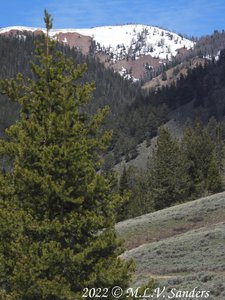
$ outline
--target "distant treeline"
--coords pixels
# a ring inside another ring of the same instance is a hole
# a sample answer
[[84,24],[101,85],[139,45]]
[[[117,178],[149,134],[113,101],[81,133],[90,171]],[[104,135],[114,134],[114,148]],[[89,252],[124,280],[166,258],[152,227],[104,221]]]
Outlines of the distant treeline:
[[144,171],[134,167],[124,168],[119,183],[118,188],[122,196],[129,192],[129,198],[122,208],[119,209],[118,218],[120,220],[131,218],[150,212],[195,199],[224,190],[225,164],[225,121],[217,122],[213,116],[209,121],[206,128],[198,118],[193,124],[189,123],[186,127],[183,138],[180,140],[174,138],[169,130],[164,128],[159,130],[159,135],[156,146],[153,152],[153,156],[149,159],[148,168]]

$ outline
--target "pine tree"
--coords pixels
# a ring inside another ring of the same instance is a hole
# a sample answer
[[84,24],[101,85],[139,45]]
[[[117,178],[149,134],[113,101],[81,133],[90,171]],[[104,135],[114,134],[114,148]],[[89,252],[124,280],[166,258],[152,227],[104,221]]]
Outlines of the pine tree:
[[218,123],[215,118],[216,117],[211,117],[207,125],[207,130],[210,137],[214,145],[215,151],[215,156],[216,162],[219,170],[220,176],[224,171],[224,146],[223,127],[223,123],[221,122]]
[[169,206],[177,202],[180,202],[184,200],[187,194],[188,186],[188,178],[186,175],[185,166],[179,147],[178,141],[175,139],[173,139],[168,129],[162,128],[159,133],[159,136],[157,141],[156,148],[153,154],[150,166],[150,174],[149,179],[156,210],[157,209],[161,209]]
[[129,218],[129,210],[128,206],[130,201],[130,189],[128,181],[127,170],[125,164],[123,170],[123,171],[119,180],[118,185],[119,193],[124,199],[124,200],[118,208],[117,215],[117,221],[121,221]]
[[[99,172],[102,164],[101,153],[107,148],[111,134],[102,132],[101,126],[107,114],[108,108],[101,109],[94,115],[87,115],[84,109],[91,97],[94,87],[94,83],[83,83],[82,78],[87,66],[74,66],[72,60],[64,57],[62,53],[56,50],[55,43],[49,37],[49,32],[52,26],[52,17],[45,10],[45,19],[47,34],[36,47],[36,61],[30,64],[34,76],[27,79],[20,74],[14,79],[0,81],[1,92],[20,104],[20,119],[6,131],[7,140],[0,140],[0,155],[12,163],[12,172],[1,171],[0,205],[5,212],[0,221],[0,263],[0,293],[10,299],[38,300],[45,299],[81,299],[84,287],[109,288],[119,284],[124,289],[128,284],[133,267],[132,262],[125,262],[117,257],[124,251],[115,233],[115,217],[117,204],[122,201],[122,197],[112,192],[110,179]],[[108,299],[114,299],[109,293]]]
[[222,190],[222,180],[217,163],[215,156],[216,155],[214,155],[209,165],[209,167],[207,177],[207,187],[208,191],[214,193],[221,192]]
[[187,161],[187,170],[190,180],[191,185],[190,186],[190,194],[193,198],[204,194],[207,190],[207,180],[210,164],[213,158],[214,146],[212,140],[200,120],[196,119],[193,126],[188,126],[185,131],[182,143],[182,148]]
[[132,218],[154,211],[154,205],[153,200],[151,196],[151,190],[149,184],[148,176],[148,172],[139,169],[139,168],[132,166],[130,166],[127,170],[128,184],[130,192],[130,197],[129,202],[127,205],[127,218]]
[[125,195],[124,194],[129,188],[128,183],[127,170],[125,164],[123,170],[123,171],[119,181],[119,190],[121,195]]

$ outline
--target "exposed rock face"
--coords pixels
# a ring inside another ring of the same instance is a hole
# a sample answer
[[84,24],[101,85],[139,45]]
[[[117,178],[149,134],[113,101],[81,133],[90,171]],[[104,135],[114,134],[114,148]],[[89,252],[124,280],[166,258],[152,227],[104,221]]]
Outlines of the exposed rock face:
[[91,37],[82,35],[78,33],[72,32],[65,33],[59,32],[56,36],[56,37],[58,41],[70,46],[71,47],[75,47],[79,49],[82,53],[87,54],[88,54],[90,49],[91,43]]

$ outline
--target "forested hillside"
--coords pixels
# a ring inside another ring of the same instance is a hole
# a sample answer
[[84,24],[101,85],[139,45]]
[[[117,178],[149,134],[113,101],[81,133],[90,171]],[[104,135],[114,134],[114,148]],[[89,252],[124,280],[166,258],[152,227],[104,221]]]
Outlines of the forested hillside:
[[[159,141],[162,145],[162,154],[160,148],[153,153],[153,159],[146,163],[147,170],[143,171],[136,169],[124,169],[119,185],[119,189],[122,194],[127,190],[131,190],[131,197],[123,209],[119,211],[118,219],[123,219],[169,206],[175,203],[193,199],[206,193],[216,192],[222,190],[223,164],[224,123],[216,123],[222,120],[225,110],[225,89],[224,72],[225,66],[224,51],[221,51],[220,60],[208,60],[204,65],[200,64],[193,68],[188,70],[186,78],[181,75],[177,82],[169,86],[146,92],[141,90],[140,86],[122,78],[111,69],[107,69],[98,61],[92,57],[85,56],[75,49],[58,44],[57,46],[67,57],[71,57],[76,65],[86,63],[88,67],[82,81],[95,81],[96,88],[93,95],[93,100],[86,105],[85,110],[92,114],[106,105],[110,106],[109,114],[103,128],[113,130],[113,136],[109,149],[105,156],[105,169],[109,170],[122,160],[127,162],[138,156],[138,145],[144,141],[150,146],[152,138],[157,135],[159,126],[167,122],[176,108],[176,114],[183,123],[183,128],[188,116],[191,120],[182,141],[173,140],[173,132],[161,132]],[[18,71],[26,75],[30,75],[28,62],[33,59],[35,37],[27,34],[26,38],[20,37],[0,37],[0,73],[2,78],[14,76]],[[0,122],[1,136],[4,132],[4,129],[14,122],[18,117],[19,106],[15,103],[9,102],[7,98],[1,97],[1,115]],[[182,117],[183,106],[190,102],[193,108],[189,111],[185,111],[185,117]],[[210,131],[203,131],[211,116],[215,117],[214,121],[210,121],[209,125]],[[200,120],[193,126],[191,125],[197,115]],[[202,138],[202,148],[198,148],[198,142]],[[162,179],[166,181],[164,187],[160,188]],[[201,167],[205,156],[204,169]],[[176,173],[176,177],[172,175],[171,170]],[[181,125],[177,121],[177,126]]]
[[225,133],[224,129],[225,95],[225,91],[224,72],[225,68],[224,51],[221,51],[220,59],[217,61],[210,61],[203,67],[201,64],[195,68],[188,71],[187,77],[181,77],[176,84],[153,91],[149,91],[149,102],[156,104],[165,105],[168,109],[173,120],[173,128],[179,127],[181,132],[179,139],[174,138],[174,132],[165,128],[158,131],[159,136],[155,146],[151,145],[151,141],[147,141],[147,146],[145,151],[149,151],[150,159],[145,161],[145,168],[139,169],[137,163],[135,168],[130,162],[130,167],[126,167],[125,160],[120,185],[120,190],[131,190],[131,197],[121,218],[128,217],[133,217],[144,213],[149,212],[209,194],[224,190],[224,149]]
[[[98,109],[107,105],[110,107],[109,115],[105,123],[105,128],[109,129],[113,129],[114,134],[110,149],[110,153],[106,156],[106,167],[109,168],[121,160],[121,156],[126,155],[128,160],[136,156],[136,145],[146,138],[150,138],[156,135],[158,126],[167,120],[167,112],[166,107],[153,107],[147,98],[143,94],[138,84],[134,85],[131,81],[126,80],[109,68],[105,68],[103,64],[91,56],[86,56],[74,48],[71,48],[58,44],[58,48],[67,56],[72,57],[75,64],[87,63],[87,71],[84,76],[83,81],[95,81],[96,88],[93,94],[93,100],[86,106],[86,110],[92,113]],[[0,36],[0,78],[6,78],[14,76],[18,71],[27,76],[30,75],[29,66],[29,61],[33,59],[34,43],[38,38],[28,34],[24,37],[18,36],[8,37]],[[19,108],[17,104],[9,102],[6,98],[1,96],[0,101],[1,105],[0,122],[0,133],[2,137],[4,130],[18,118],[18,114]]]
[[[121,161],[122,157],[127,161],[135,158],[138,154],[137,145],[146,140],[150,143],[151,138],[157,135],[157,128],[162,124],[169,120],[168,115],[169,112],[180,107],[189,102],[193,101],[194,111],[199,113],[203,112],[200,108],[204,107],[204,116],[205,122],[212,114],[217,118],[221,118],[225,109],[225,105],[223,100],[224,94],[224,83],[223,79],[224,71],[223,51],[219,61],[212,60],[207,60],[203,67],[201,64],[197,67],[188,69],[187,76],[180,75],[176,83],[173,83],[168,87],[157,88],[157,93],[154,90],[147,93],[140,88],[139,84],[133,84],[130,80],[125,80],[119,75],[109,68],[106,69],[99,61],[90,56],[85,56],[74,48],[70,48],[59,44],[58,48],[62,50],[64,54],[72,57],[75,64],[86,63],[88,67],[87,71],[85,75],[85,80],[96,82],[96,89],[93,96],[95,100],[88,104],[86,109],[92,113],[100,107],[110,105],[110,113],[104,127],[112,129],[114,133],[109,153],[105,157],[106,162],[105,167],[108,169]],[[0,36],[0,77],[4,78],[12,76],[19,71],[26,75],[29,75],[29,62],[32,58],[34,47],[34,40],[38,38],[28,34],[26,36],[8,37]],[[6,127],[13,122],[18,116],[18,108],[16,104],[9,103],[6,98],[1,98],[0,133],[2,135]],[[205,49],[204,55],[210,47],[211,40],[211,46],[217,49],[221,49],[224,33],[215,33],[212,37],[206,37],[199,40],[189,56],[199,55]],[[180,61],[185,58],[180,55]]]
[[[95,101],[91,102],[88,108],[90,111],[94,111],[98,108],[105,105],[110,105],[112,113],[117,114],[118,112],[118,106],[133,102],[139,92],[139,88],[135,87],[128,80],[123,80],[120,76],[109,69],[104,68],[103,64],[88,56],[85,56],[80,52],[74,48],[72,48],[58,44],[58,48],[67,56],[72,58],[75,64],[80,64],[87,63],[88,69],[83,80],[96,81],[96,89],[94,93],[94,97]],[[30,72],[29,62],[35,58],[33,58],[35,43],[39,38],[28,34],[24,37],[16,36],[8,37],[0,36],[0,77],[3,78],[11,77],[20,72],[27,76],[31,75]]]
[[171,61],[161,65],[157,68],[146,68],[145,77],[144,75],[142,79],[144,83],[145,83],[154,78],[160,75],[163,75],[165,81],[165,71],[175,67],[174,75],[176,76],[177,71],[176,67],[181,68],[183,64],[191,64],[192,59],[198,58],[202,59],[211,60],[213,61],[218,59],[221,51],[224,49],[225,41],[225,34],[224,30],[220,32],[220,31],[215,30],[213,34],[200,37],[201,38],[194,38],[196,37],[188,38],[195,42],[193,48],[192,46],[189,50],[185,49],[180,49],[177,56],[172,59]]

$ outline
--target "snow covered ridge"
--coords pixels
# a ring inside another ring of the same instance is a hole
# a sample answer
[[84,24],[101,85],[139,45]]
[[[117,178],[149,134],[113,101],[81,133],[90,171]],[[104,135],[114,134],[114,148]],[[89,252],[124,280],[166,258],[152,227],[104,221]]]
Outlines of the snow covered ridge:
[[[106,26],[90,28],[74,28],[54,29],[50,31],[50,37],[71,47],[75,47],[85,54],[91,53],[97,55],[100,61],[104,63],[106,67],[111,67],[122,76],[127,79],[136,81],[143,77],[149,69],[153,70],[160,66],[160,64],[165,64],[178,54],[180,49],[183,51],[193,48],[195,43],[175,33],[157,27],[138,24],[127,25]],[[35,34],[46,33],[46,29],[34,27],[14,26],[0,29],[0,34],[14,34],[19,33],[19,38],[24,37],[23,32],[32,32]]]
[[[133,25],[108,26],[105,26],[86,29],[85,28],[81,29],[53,29],[50,33],[51,37],[56,38],[58,34],[63,33],[63,34],[70,33],[76,33],[93,38],[96,44],[95,52],[102,52],[110,56],[111,61],[116,61],[130,58],[133,59],[137,59],[141,56],[146,55],[150,55],[154,58],[165,59],[169,60],[174,56],[176,56],[178,49],[183,48],[189,49],[194,46],[194,42],[184,38],[175,33],[164,30],[157,27],[149,26],[139,24]],[[46,32],[46,30],[42,28],[15,26],[0,29],[0,34],[12,31],[32,31],[30,32],[41,31]]]
[[97,42],[97,51],[101,51],[111,55],[112,60],[117,60],[126,59],[128,56],[134,59],[144,55],[150,55],[155,58],[164,59],[170,59],[177,54],[177,50],[181,48],[191,49],[194,45],[193,42],[174,33],[155,27],[138,24],[136,25],[106,26],[89,29],[80,29],[76,30],[81,34],[90,36]]

